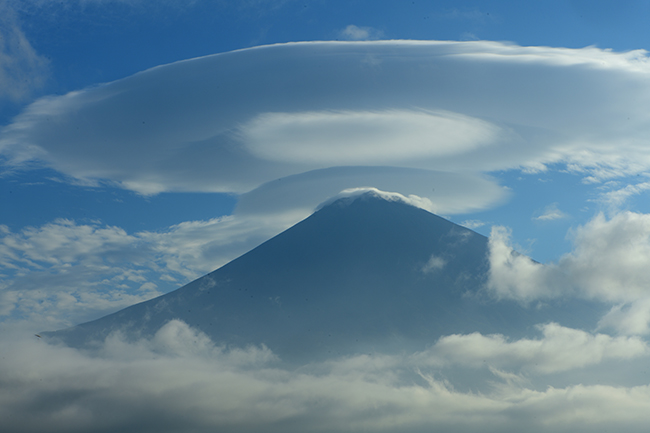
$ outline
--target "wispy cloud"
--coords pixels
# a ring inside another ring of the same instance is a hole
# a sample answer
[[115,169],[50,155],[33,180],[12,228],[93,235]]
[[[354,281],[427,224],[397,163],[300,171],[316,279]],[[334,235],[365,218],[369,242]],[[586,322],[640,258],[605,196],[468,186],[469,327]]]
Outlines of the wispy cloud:
[[23,100],[33,92],[43,86],[48,76],[48,61],[36,52],[20,27],[20,22],[13,7],[13,2],[2,0],[0,4],[0,98],[7,98],[15,102]]
[[375,40],[383,38],[383,32],[379,30],[375,29],[371,27],[359,27],[355,25],[348,25],[347,27],[339,31],[339,36],[341,39],[354,41],[365,40]]
[[538,216],[533,217],[534,220],[539,221],[550,221],[567,218],[568,215],[561,211],[558,206],[558,203],[553,203],[545,208]]
[[601,200],[613,209],[617,209],[624,205],[629,198],[642,193],[650,189],[650,182],[641,182],[643,183],[629,184],[622,188],[606,192],[601,195]]
[[475,229],[486,225],[487,223],[483,221],[479,220],[466,220],[460,223],[460,225],[471,229]]
[[28,227],[15,234],[4,226],[0,226],[0,313],[16,320],[29,320],[45,329],[72,325],[160,295],[215,269],[251,249],[296,222],[295,215],[261,216],[226,217],[204,221],[188,221],[159,232],[142,232],[130,234],[117,227],[104,226],[98,223],[78,224],[70,220],[57,220],[39,227]]
[[434,273],[442,270],[447,264],[447,260],[443,257],[432,255],[427,262],[422,268],[422,272],[427,273]]

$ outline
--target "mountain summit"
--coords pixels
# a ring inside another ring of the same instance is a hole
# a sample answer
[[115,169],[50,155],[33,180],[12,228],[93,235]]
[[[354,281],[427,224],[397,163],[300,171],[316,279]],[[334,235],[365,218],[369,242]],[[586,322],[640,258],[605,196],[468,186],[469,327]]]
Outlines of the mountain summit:
[[539,311],[522,307],[515,303],[493,300],[483,290],[488,268],[488,239],[483,236],[417,207],[371,193],[335,200],[296,225],[220,268],[168,294],[127,308],[94,321],[47,334],[73,346],[85,346],[118,330],[130,338],[149,337],[168,321],[179,319],[209,335],[218,344],[239,347],[264,344],[286,361],[302,361],[368,351],[389,351],[424,348],[443,335],[472,332],[513,334],[512,329],[522,331],[540,321]]

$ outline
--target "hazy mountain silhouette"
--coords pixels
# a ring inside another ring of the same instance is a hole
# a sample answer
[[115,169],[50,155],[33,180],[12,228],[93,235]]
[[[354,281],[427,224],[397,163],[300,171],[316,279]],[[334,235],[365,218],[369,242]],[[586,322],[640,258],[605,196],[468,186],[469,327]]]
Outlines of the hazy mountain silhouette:
[[169,320],[180,319],[206,333],[218,344],[241,347],[251,344],[264,344],[286,361],[297,362],[359,352],[417,350],[432,344],[442,335],[473,332],[500,333],[516,338],[536,331],[533,325],[553,321],[580,328],[595,326],[591,320],[593,305],[580,301],[541,308],[524,307],[514,302],[494,300],[484,289],[488,268],[488,238],[426,211],[399,201],[389,200],[372,193],[339,199],[315,212],[312,216],[222,267],[168,294],[127,308],[94,321],[47,334],[72,346],[84,346],[103,339],[113,331],[122,330],[130,339],[150,336]]

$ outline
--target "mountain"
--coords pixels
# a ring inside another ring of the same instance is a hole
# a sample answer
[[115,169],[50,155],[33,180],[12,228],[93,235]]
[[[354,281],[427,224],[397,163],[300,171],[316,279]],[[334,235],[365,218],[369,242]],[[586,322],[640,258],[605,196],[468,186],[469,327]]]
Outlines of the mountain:
[[528,308],[514,302],[494,300],[484,289],[488,268],[488,238],[414,206],[370,193],[357,196],[339,199],[325,206],[303,221],[222,267],[168,294],[127,308],[102,318],[67,329],[45,334],[76,347],[88,345],[118,330],[133,339],[152,335],[169,320],[179,319],[209,335],[216,343],[239,347],[264,344],[287,362],[301,362],[360,352],[418,350],[432,344],[442,335],[475,332],[504,334],[516,338],[535,331],[534,324],[553,321],[581,328],[593,307],[583,303],[555,305],[547,308]]

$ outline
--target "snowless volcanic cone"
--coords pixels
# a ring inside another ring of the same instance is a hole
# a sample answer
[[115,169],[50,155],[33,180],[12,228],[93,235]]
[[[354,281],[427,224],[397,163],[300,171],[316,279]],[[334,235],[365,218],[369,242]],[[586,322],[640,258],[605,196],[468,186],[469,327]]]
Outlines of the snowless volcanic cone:
[[515,338],[525,335],[536,324],[553,320],[567,325],[578,324],[590,307],[583,303],[566,303],[543,309],[528,308],[511,301],[496,301],[484,289],[488,268],[488,238],[419,208],[372,193],[332,201],[303,221],[222,267],[168,294],[127,308],[94,321],[63,330],[44,334],[76,347],[90,346],[118,330],[129,339],[149,337],[170,320],[179,319],[209,335],[215,343],[236,347],[264,344],[286,362],[303,362],[356,353],[391,352],[422,349],[444,335],[475,332],[504,334]]

